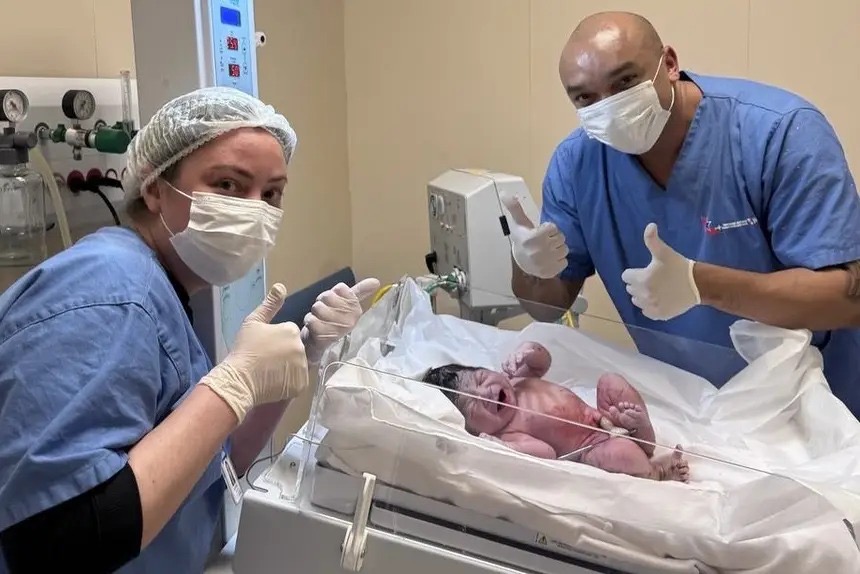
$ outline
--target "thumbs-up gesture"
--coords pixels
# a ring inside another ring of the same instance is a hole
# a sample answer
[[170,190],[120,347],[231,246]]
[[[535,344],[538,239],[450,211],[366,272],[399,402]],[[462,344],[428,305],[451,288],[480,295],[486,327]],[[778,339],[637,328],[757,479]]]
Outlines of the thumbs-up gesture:
[[319,363],[325,349],[352,330],[362,314],[361,301],[375,293],[380,288],[380,282],[372,277],[358,283],[351,288],[342,283],[320,294],[309,312],[305,317],[301,337],[305,345],[309,364]]
[[563,233],[552,223],[544,223],[536,227],[524,211],[518,199],[509,196],[501,199],[505,206],[511,214],[510,235],[512,246],[512,253],[514,260],[523,272],[529,275],[543,279],[555,278],[567,267],[567,256],[569,251]]
[[244,320],[235,340],[234,347],[225,359],[211,370],[201,381],[215,392],[233,409],[240,423],[254,406],[294,397],[304,391],[308,384],[308,369],[305,351],[298,326],[293,323],[269,324],[283,305],[286,295],[286,288],[279,282],[271,288],[263,302]]
[[628,269],[623,272],[621,278],[627,285],[626,290],[631,296],[633,304],[640,308],[645,316],[653,320],[667,320],[682,314],[691,308],[701,303],[699,291],[693,276],[693,269],[695,262],[680,255],[660,239],[656,224],[648,223],[644,233],[644,242],[651,255],[651,261],[646,268]]

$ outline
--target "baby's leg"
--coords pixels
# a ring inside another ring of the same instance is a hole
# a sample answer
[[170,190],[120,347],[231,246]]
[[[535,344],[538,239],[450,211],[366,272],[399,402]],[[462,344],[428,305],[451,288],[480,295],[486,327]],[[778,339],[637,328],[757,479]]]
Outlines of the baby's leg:
[[610,438],[599,444],[583,455],[581,462],[614,473],[621,473],[654,480],[669,480],[687,482],[689,478],[689,467],[680,450],[674,452],[670,455],[651,460],[637,444],[627,438]]
[[506,358],[502,365],[502,369],[504,373],[511,377],[531,377],[540,378],[549,370],[551,363],[551,356],[548,350],[538,343],[529,341],[520,344],[514,352]]
[[[652,443],[655,441],[655,434],[644,401],[639,393],[619,374],[605,374],[598,380],[597,391],[597,409],[606,416],[617,426],[633,431],[636,438]],[[637,443],[640,447],[649,457],[653,455],[654,449],[653,444]]]

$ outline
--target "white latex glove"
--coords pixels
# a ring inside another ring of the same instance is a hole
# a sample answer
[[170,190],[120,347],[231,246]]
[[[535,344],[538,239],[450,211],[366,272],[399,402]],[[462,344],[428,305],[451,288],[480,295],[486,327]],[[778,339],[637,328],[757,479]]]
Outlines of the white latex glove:
[[656,223],[648,223],[644,233],[644,241],[653,258],[647,267],[638,269],[628,269],[623,272],[621,278],[627,285],[626,290],[631,296],[633,304],[640,308],[645,316],[653,320],[667,320],[682,314],[702,302],[693,277],[693,267],[695,262],[680,255],[659,238]]
[[509,224],[513,258],[522,271],[529,275],[544,279],[556,278],[567,266],[567,256],[569,251],[566,245],[565,237],[554,223],[544,223],[536,227],[525,212],[516,197],[508,196],[501,199],[513,218]]
[[340,282],[335,287],[320,294],[309,312],[305,317],[301,336],[307,352],[308,362],[313,365],[318,364],[326,348],[351,331],[363,313],[361,301],[375,293],[380,288],[380,282],[372,277],[361,281],[351,288]]
[[241,423],[252,408],[258,405],[295,397],[306,389],[308,382],[308,372],[306,355],[298,326],[293,323],[269,324],[283,304],[286,294],[284,285],[277,283],[271,288],[262,304],[245,319],[237,334],[232,350],[224,360],[213,368],[200,382],[208,386],[232,408]]

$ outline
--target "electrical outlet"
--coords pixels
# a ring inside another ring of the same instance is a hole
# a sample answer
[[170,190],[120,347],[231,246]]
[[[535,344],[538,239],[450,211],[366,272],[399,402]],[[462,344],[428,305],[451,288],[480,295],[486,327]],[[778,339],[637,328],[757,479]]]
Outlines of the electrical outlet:
[[85,184],[86,179],[82,172],[76,170],[72,170],[66,178],[67,189],[71,190],[71,193],[76,196],[80,194],[80,191],[74,191],[80,188],[78,186]]
[[103,178],[103,174],[101,170],[97,168],[91,168],[86,175],[86,181],[88,182],[94,180],[94,179],[99,180]]

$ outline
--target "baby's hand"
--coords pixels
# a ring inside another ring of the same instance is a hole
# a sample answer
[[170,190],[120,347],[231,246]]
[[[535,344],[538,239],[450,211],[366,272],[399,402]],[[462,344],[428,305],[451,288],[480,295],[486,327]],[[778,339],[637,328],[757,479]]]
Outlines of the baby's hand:
[[524,342],[502,363],[502,371],[510,377],[541,377],[549,370],[551,363],[551,356],[548,350],[543,346],[535,342]]

